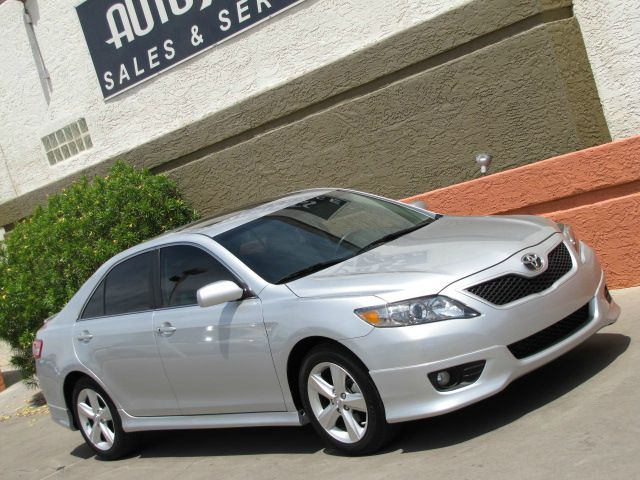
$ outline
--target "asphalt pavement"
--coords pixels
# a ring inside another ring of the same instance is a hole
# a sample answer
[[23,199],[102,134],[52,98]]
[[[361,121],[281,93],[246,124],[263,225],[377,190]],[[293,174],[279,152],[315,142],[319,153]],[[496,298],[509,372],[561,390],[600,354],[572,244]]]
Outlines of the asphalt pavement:
[[[42,409],[30,407],[10,411],[0,422],[0,478],[5,479],[87,479],[116,478],[120,480],[150,478],[154,480],[171,479],[330,479],[370,480],[395,478],[474,479],[640,479],[640,331],[640,287],[612,292],[624,311],[618,323],[606,328],[558,360],[516,381],[500,394],[465,409],[439,417],[405,424],[397,438],[382,453],[362,458],[339,457],[325,450],[310,428],[262,428],[161,432],[148,434],[141,449],[134,456],[115,462],[97,460],[78,434],[57,426]],[[8,396],[4,391],[0,396],[0,413],[21,403],[2,400]],[[21,404],[28,405],[34,392],[23,389]]]

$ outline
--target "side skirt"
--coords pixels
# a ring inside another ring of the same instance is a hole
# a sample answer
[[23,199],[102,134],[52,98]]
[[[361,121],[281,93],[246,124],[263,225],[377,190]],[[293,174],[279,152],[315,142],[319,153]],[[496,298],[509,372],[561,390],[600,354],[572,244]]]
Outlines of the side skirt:
[[181,416],[146,417],[134,417],[119,409],[123,429],[128,432],[162,430],[195,429],[230,428],[243,427],[282,426],[304,426],[308,421],[305,415],[298,412],[268,412],[233,414],[199,415]]

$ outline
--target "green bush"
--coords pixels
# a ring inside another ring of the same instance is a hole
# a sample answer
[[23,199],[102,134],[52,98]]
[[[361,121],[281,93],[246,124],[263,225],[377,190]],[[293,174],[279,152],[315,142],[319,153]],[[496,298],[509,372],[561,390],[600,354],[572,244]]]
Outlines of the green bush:
[[36,209],[32,216],[20,222],[7,236],[4,246],[0,250],[0,338],[6,340],[13,349],[12,363],[21,370],[28,383],[33,383],[34,363],[31,354],[31,344],[37,331],[45,319],[59,311],[97,268],[109,258],[125,249],[197,218],[197,213],[183,202],[174,182],[163,176],[154,176],[146,170],[139,170],[120,162],[114,165],[106,178],[83,179],[60,193],[49,197],[47,205]]

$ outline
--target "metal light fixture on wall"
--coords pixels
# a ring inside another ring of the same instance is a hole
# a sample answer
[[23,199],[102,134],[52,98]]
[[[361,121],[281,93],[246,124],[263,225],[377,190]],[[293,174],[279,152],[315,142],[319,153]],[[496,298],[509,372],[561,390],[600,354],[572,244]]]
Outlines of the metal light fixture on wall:
[[482,174],[486,174],[492,161],[492,157],[490,154],[486,153],[481,153],[476,155],[475,160],[475,161],[478,165]]

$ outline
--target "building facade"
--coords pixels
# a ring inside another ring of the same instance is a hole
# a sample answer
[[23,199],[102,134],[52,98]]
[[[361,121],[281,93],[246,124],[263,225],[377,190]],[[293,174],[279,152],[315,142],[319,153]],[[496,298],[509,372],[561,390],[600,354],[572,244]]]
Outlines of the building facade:
[[500,171],[640,133],[640,5],[633,0],[431,0],[427,2],[368,0],[97,0],[75,1],[0,0],[0,226],[9,229],[52,194],[84,175],[104,174],[118,158],[175,178],[188,200],[203,214],[297,189],[320,186],[350,187],[399,198],[473,179],[480,175],[472,158],[481,151],[493,154],[492,171]]

